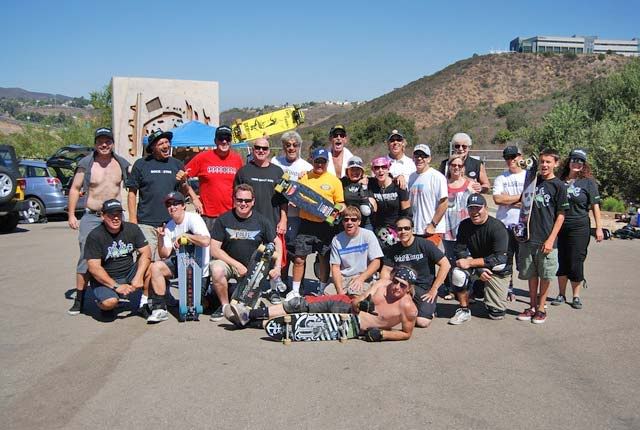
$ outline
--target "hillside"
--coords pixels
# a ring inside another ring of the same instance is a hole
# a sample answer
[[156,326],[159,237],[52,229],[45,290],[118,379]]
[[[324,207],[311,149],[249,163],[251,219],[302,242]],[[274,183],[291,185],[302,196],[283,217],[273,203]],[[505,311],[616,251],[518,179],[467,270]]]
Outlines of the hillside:
[[58,102],[63,102],[68,101],[73,99],[72,97],[56,94],[37,92],[28,91],[21,88],[8,88],[0,87],[0,99],[4,98],[7,99],[39,100],[54,100],[54,99]]

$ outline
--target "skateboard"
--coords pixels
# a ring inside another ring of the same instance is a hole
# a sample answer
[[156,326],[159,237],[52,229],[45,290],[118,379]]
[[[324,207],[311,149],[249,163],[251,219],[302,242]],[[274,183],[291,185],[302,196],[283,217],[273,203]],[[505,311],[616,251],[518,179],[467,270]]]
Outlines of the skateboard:
[[263,137],[281,133],[295,128],[304,122],[304,113],[298,108],[294,106],[258,116],[244,121],[239,119],[235,120],[232,126],[232,143],[254,140]]
[[184,236],[180,238],[180,244],[177,255],[178,273],[179,303],[179,320],[183,322],[186,321],[198,321],[203,308],[201,304],[203,269],[201,265],[204,255],[203,247],[195,246]]
[[521,201],[522,205],[520,211],[518,223],[510,226],[514,233],[515,238],[520,242],[525,242],[529,240],[529,224],[533,205],[535,200],[535,196],[537,181],[537,174],[538,162],[536,156],[531,156],[533,157],[520,161],[520,167],[526,169],[526,173]]
[[238,284],[232,295],[231,300],[231,304],[241,303],[251,308],[255,308],[261,295],[261,286],[262,282],[267,276],[276,246],[272,243],[268,243],[267,245],[261,244],[253,254],[249,262],[247,274]]
[[268,320],[265,326],[266,333],[272,338],[277,340],[281,340],[284,344],[288,344],[293,341],[319,341],[338,340],[345,343],[347,339],[358,338],[360,329],[358,320],[356,316],[351,314],[321,313],[297,313],[276,317]]
[[340,211],[342,210],[342,204],[334,204],[310,188],[296,181],[291,180],[289,174],[285,172],[280,181],[274,188],[276,192],[280,192],[290,202],[299,208],[311,214],[319,217],[331,225],[339,224],[341,217]]

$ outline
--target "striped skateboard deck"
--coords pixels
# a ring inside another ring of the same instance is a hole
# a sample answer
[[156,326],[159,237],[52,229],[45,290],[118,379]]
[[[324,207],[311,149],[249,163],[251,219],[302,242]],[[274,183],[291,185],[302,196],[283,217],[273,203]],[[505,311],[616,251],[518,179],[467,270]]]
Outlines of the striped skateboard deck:
[[266,333],[273,339],[280,340],[287,344],[293,341],[320,341],[337,340],[343,342],[351,338],[357,338],[360,330],[359,324],[357,316],[350,314],[322,313],[300,313],[296,314],[290,314],[273,318],[267,321],[265,328]]

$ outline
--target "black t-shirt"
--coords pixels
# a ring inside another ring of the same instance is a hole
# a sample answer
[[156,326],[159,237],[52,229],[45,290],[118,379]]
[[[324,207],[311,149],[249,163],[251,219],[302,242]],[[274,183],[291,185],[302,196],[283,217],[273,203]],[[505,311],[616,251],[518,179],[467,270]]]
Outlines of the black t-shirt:
[[[565,212],[568,208],[567,195],[567,190],[565,184],[559,179],[555,177],[546,181],[538,174],[536,189],[529,226],[530,240],[531,243],[541,245],[549,236],[553,228],[557,214]],[[556,242],[553,246],[556,247]]]
[[589,224],[589,217],[588,213],[590,208],[593,204],[600,204],[600,197],[597,182],[591,178],[582,178],[576,179],[573,183],[565,182],[567,189],[567,197],[569,204],[569,208],[565,215],[565,221],[563,225]]
[[128,188],[138,189],[139,199],[137,210],[138,223],[154,226],[160,226],[169,220],[169,215],[163,200],[167,194],[178,189],[179,183],[176,179],[177,172],[184,169],[183,162],[172,157],[162,160],[158,160],[150,156],[136,160],[126,184]]
[[244,265],[247,266],[252,255],[259,245],[274,241],[275,237],[275,228],[266,217],[253,210],[251,217],[245,219],[238,217],[233,209],[224,213],[216,221],[212,233],[212,239],[222,242],[221,248],[230,256]]
[[[351,182],[347,176],[340,179],[343,187],[345,203],[346,206],[354,206],[360,209],[359,206],[368,203],[368,199],[371,195],[367,186],[367,190],[360,182]],[[361,226],[370,223],[370,217],[362,215]]]
[[[480,173],[481,167],[483,163],[479,160],[468,155],[464,163],[465,171],[465,176],[478,182],[480,181]],[[439,170],[446,176],[448,158],[441,162]]]
[[436,263],[442,259],[444,255],[433,243],[421,237],[415,237],[413,243],[408,247],[404,247],[400,242],[393,245],[385,255],[383,261],[384,266],[394,267],[396,265],[405,265],[415,270],[417,274],[417,278],[416,285],[426,288],[430,288],[433,282],[436,273],[435,268]]
[[115,279],[121,279],[127,276],[134,264],[134,254],[141,248],[148,245],[147,241],[138,225],[127,222],[123,222],[121,230],[116,234],[111,234],[103,224],[91,231],[87,237],[84,252],[84,258],[88,260],[93,259],[100,259],[103,267],[108,274]]
[[[508,256],[509,234],[506,228],[502,222],[491,216],[490,215],[484,224],[478,225],[474,224],[469,217],[460,223],[458,230],[455,249],[458,256],[461,251],[468,250],[472,258],[485,258],[491,256]],[[511,272],[511,257],[505,269]]]
[[400,188],[394,181],[388,187],[381,187],[376,179],[369,179],[369,189],[377,204],[377,210],[373,217],[373,224],[375,228],[387,226],[394,226],[401,213],[401,209],[400,205],[401,201],[409,201],[409,192]]
[[285,197],[280,193],[275,192],[274,188],[281,178],[283,174],[283,170],[278,166],[271,163],[266,167],[258,167],[254,163],[250,162],[238,170],[234,179],[234,187],[239,184],[243,183],[251,185],[254,190],[255,202],[254,210],[266,217],[275,226],[280,220],[280,205],[288,203]]

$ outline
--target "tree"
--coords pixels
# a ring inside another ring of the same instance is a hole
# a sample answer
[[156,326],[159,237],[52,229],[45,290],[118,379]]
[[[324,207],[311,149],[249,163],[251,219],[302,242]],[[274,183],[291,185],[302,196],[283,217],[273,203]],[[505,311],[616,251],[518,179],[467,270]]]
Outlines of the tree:
[[415,122],[392,112],[393,113],[385,113],[379,116],[370,117],[363,120],[356,121],[349,126],[350,143],[355,146],[372,146],[385,141],[388,137],[390,132],[395,129],[401,132],[410,146],[417,144],[417,137],[415,129]]
[[111,127],[112,121],[112,86],[110,82],[102,91],[95,91],[90,93],[90,102],[98,114],[96,120],[99,126],[107,126]]

